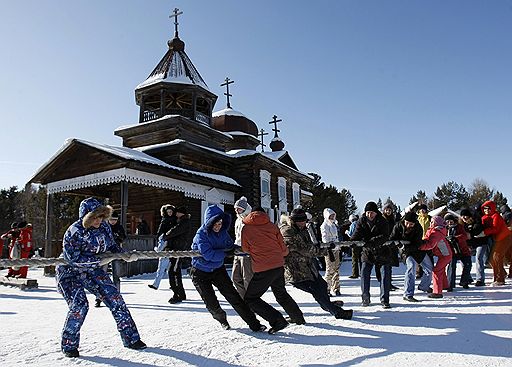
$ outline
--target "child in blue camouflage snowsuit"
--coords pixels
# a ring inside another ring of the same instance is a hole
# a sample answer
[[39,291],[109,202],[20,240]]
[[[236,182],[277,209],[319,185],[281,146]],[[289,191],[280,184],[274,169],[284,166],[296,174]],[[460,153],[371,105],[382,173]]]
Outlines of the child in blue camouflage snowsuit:
[[80,330],[89,308],[88,301],[86,297],[85,289],[101,299],[111,311],[122,339],[124,346],[133,349],[143,349],[147,346],[141,341],[135,324],[122,297],[109,276],[102,268],[96,254],[107,252],[122,252],[121,248],[114,239],[110,226],[106,221],[110,216],[113,209],[109,206],[104,206],[96,198],[88,198],[81,202],[79,210],[79,220],[73,223],[67,230],[63,239],[63,253],[61,257],[68,261],[68,265],[59,265],[56,269],[56,279],[59,293],[61,293],[68,304],[69,310],[62,333],[61,347],[64,354],[69,357],[79,357],[78,349],[80,336]]

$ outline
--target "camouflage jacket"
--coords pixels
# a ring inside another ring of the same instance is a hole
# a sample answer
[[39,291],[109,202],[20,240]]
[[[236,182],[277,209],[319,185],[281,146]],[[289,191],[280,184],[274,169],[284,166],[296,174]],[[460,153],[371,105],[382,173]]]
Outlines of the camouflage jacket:
[[289,253],[285,258],[285,281],[291,283],[297,283],[303,281],[313,280],[314,278],[319,277],[318,269],[315,263],[315,257],[323,256],[327,254],[327,249],[323,249],[313,244],[307,229],[300,230],[289,217],[286,221],[280,228],[281,233],[283,236],[285,244],[289,248]]

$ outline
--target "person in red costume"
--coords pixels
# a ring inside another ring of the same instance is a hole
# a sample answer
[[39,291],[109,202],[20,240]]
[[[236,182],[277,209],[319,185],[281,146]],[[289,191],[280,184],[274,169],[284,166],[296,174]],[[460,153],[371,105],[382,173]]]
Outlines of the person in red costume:
[[425,243],[420,246],[420,250],[427,251],[432,250],[434,256],[438,258],[433,269],[433,292],[427,296],[430,298],[443,298],[442,292],[443,288],[448,288],[449,285],[446,274],[446,267],[451,262],[452,256],[452,252],[450,247],[446,241],[446,237],[447,233],[445,220],[439,216],[435,216],[431,219],[429,228],[427,231],[424,239]]
[[[20,258],[25,259],[29,258],[32,252],[32,225],[24,221],[19,223],[18,227],[20,231],[20,235],[18,241],[21,250],[21,254]],[[28,270],[28,266],[22,266],[19,270],[18,278],[27,278]]]
[[512,245],[512,235],[501,215],[496,210],[496,204],[492,201],[486,201],[481,207],[484,214],[482,218],[482,224],[484,228],[484,234],[493,237],[494,245],[490,259],[490,262],[493,269],[494,279],[493,286],[501,286],[505,284],[506,272],[504,268],[504,258]]

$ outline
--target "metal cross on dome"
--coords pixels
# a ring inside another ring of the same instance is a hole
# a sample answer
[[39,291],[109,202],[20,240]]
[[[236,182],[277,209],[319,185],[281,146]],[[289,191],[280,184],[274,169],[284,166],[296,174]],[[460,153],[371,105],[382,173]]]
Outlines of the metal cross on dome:
[[221,86],[226,86],[226,93],[223,94],[227,96],[227,108],[231,108],[230,101],[230,97],[232,96],[229,92],[229,84],[235,83],[233,82],[235,81],[228,79],[230,78],[226,77],[225,82],[220,85]]
[[178,8],[175,8],[172,15],[169,16],[169,18],[175,18],[174,22],[175,26],[175,36],[177,39],[178,35],[178,15],[182,15],[183,13],[181,10],[180,12]]
[[261,132],[257,135],[261,138],[261,143],[258,145],[261,145],[261,152],[264,152],[264,148],[266,145],[264,143],[264,136],[269,134],[265,132],[263,128],[259,131]]
[[270,121],[269,124],[274,124],[274,128],[271,130],[275,132],[275,134],[274,138],[278,138],[278,132],[280,132],[280,131],[277,126],[277,122],[278,123],[283,121],[281,119],[277,119],[277,117],[275,114],[273,117],[273,121]]

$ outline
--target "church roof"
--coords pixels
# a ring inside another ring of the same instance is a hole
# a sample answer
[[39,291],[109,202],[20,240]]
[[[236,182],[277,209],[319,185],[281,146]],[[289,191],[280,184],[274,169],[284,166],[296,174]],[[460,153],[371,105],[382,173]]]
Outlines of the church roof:
[[207,85],[184,50],[184,42],[177,37],[168,42],[169,49],[161,60],[145,81],[139,84],[135,89],[138,89],[152,85],[160,82],[177,83],[182,84],[197,85],[208,91],[209,90]]
[[126,147],[108,145],[96,143],[74,138],[70,138],[66,140],[64,145],[45,163],[38,170],[30,181],[31,181],[62,153],[70,146],[77,143],[89,146],[95,149],[100,150],[126,160],[138,161],[141,162],[160,166],[174,170],[183,172],[198,176],[200,176],[222,182],[237,186],[241,186],[233,179],[226,176],[190,170],[176,166],[170,165],[167,163],[138,150]]

